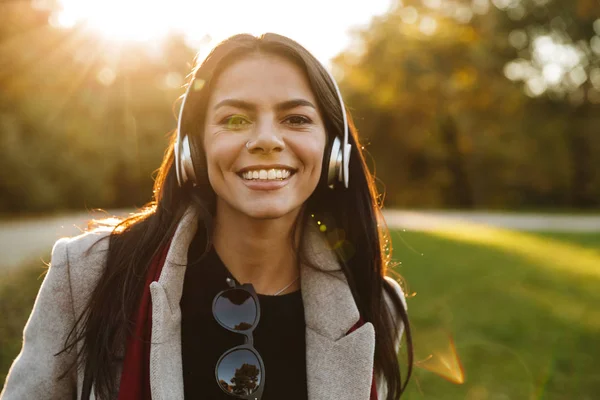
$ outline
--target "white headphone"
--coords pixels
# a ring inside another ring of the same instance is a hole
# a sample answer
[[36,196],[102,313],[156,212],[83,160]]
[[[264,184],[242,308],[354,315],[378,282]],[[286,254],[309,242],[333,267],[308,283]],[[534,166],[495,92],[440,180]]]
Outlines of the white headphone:
[[[344,131],[343,141],[336,135],[333,141],[329,158],[327,177],[327,183],[330,188],[334,188],[336,181],[342,182],[345,188],[348,188],[349,180],[349,160],[351,152],[351,145],[348,138],[348,124],[346,112],[344,104],[340,90],[334,78],[330,72],[323,68],[327,73],[336,91],[338,97],[342,112]],[[189,95],[193,87],[196,78],[194,76],[190,82],[183,98],[179,113],[177,129],[177,137],[174,146],[175,163],[177,179],[179,186],[183,186],[188,180],[192,182],[194,186],[198,183],[195,171],[190,142],[188,134],[182,132],[182,124],[184,108]]]

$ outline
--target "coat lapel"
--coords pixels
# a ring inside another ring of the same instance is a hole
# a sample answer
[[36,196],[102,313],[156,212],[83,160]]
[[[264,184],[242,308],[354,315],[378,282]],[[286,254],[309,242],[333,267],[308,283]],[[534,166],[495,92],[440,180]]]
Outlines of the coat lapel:
[[304,255],[310,265],[302,265],[301,274],[301,284],[306,323],[306,352],[308,395],[310,400],[349,399],[366,400],[370,399],[375,345],[375,333],[373,325],[369,321],[348,335],[345,334],[358,322],[360,315],[351,291],[334,253],[330,250],[320,232],[309,226],[306,233],[306,245]]
[[196,232],[197,226],[197,214],[194,208],[190,206],[187,210],[177,228],[172,241],[158,282],[151,283],[150,288],[152,303],[152,326],[150,360],[150,380],[152,400],[184,399],[182,362],[181,351],[181,312],[179,303],[182,295],[187,259],[188,248]]
[[[375,333],[372,323],[366,323],[349,335],[345,335],[359,319],[359,312],[345,277],[334,254],[318,230],[310,226],[306,228],[304,259],[308,262],[301,265],[301,286],[306,324],[306,353],[308,396],[310,400],[349,399],[368,400],[370,395],[375,344]],[[189,207],[177,228],[158,282],[153,282],[150,286],[152,302],[152,339],[150,359],[150,375],[152,399],[184,399],[181,349],[181,312],[179,304],[182,294],[189,246],[196,232],[198,214],[194,207]]]

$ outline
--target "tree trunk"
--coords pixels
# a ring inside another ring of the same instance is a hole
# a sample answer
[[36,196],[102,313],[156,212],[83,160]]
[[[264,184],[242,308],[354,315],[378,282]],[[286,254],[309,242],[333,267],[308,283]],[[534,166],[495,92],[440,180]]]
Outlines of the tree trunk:
[[472,188],[467,172],[465,158],[460,148],[458,127],[453,117],[448,116],[441,121],[440,126],[441,139],[446,149],[447,159],[447,167],[452,177],[452,181],[447,189],[446,198],[447,205],[460,208],[474,208],[474,202]]

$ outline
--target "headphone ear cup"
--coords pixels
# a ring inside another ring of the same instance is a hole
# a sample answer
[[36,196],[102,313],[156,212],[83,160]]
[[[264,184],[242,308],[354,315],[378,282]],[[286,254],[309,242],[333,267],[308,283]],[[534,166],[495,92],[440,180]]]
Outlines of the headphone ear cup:
[[200,184],[208,182],[208,177],[206,165],[206,161],[204,153],[197,142],[197,138],[194,134],[189,137],[189,143],[191,158],[191,163],[193,167],[194,177],[194,184]]
[[325,161],[327,162],[327,183],[328,187],[332,189],[335,188],[336,183],[341,180],[342,166],[342,150],[341,141],[339,137],[335,136],[331,144],[328,156]]
[[181,142],[177,142],[176,160],[177,176],[180,187],[189,181],[195,184],[196,178],[192,159],[191,148],[189,141],[189,136],[183,135]]

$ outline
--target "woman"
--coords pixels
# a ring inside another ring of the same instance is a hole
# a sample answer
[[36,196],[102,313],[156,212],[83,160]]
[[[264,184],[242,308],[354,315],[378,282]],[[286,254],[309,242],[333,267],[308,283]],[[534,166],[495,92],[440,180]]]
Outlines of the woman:
[[[10,371],[1,400],[30,398],[209,399],[399,399],[402,388],[397,352],[404,327],[408,328],[403,292],[396,281],[386,277],[388,237],[382,226],[373,179],[366,166],[355,130],[348,118],[335,81],[310,53],[287,37],[267,33],[260,37],[236,35],[218,45],[194,71],[179,116],[178,129],[155,182],[155,202],[117,225],[59,241],[53,247],[52,262],[25,330],[23,349]],[[413,364],[410,329],[406,329],[409,355],[407,381]]]

